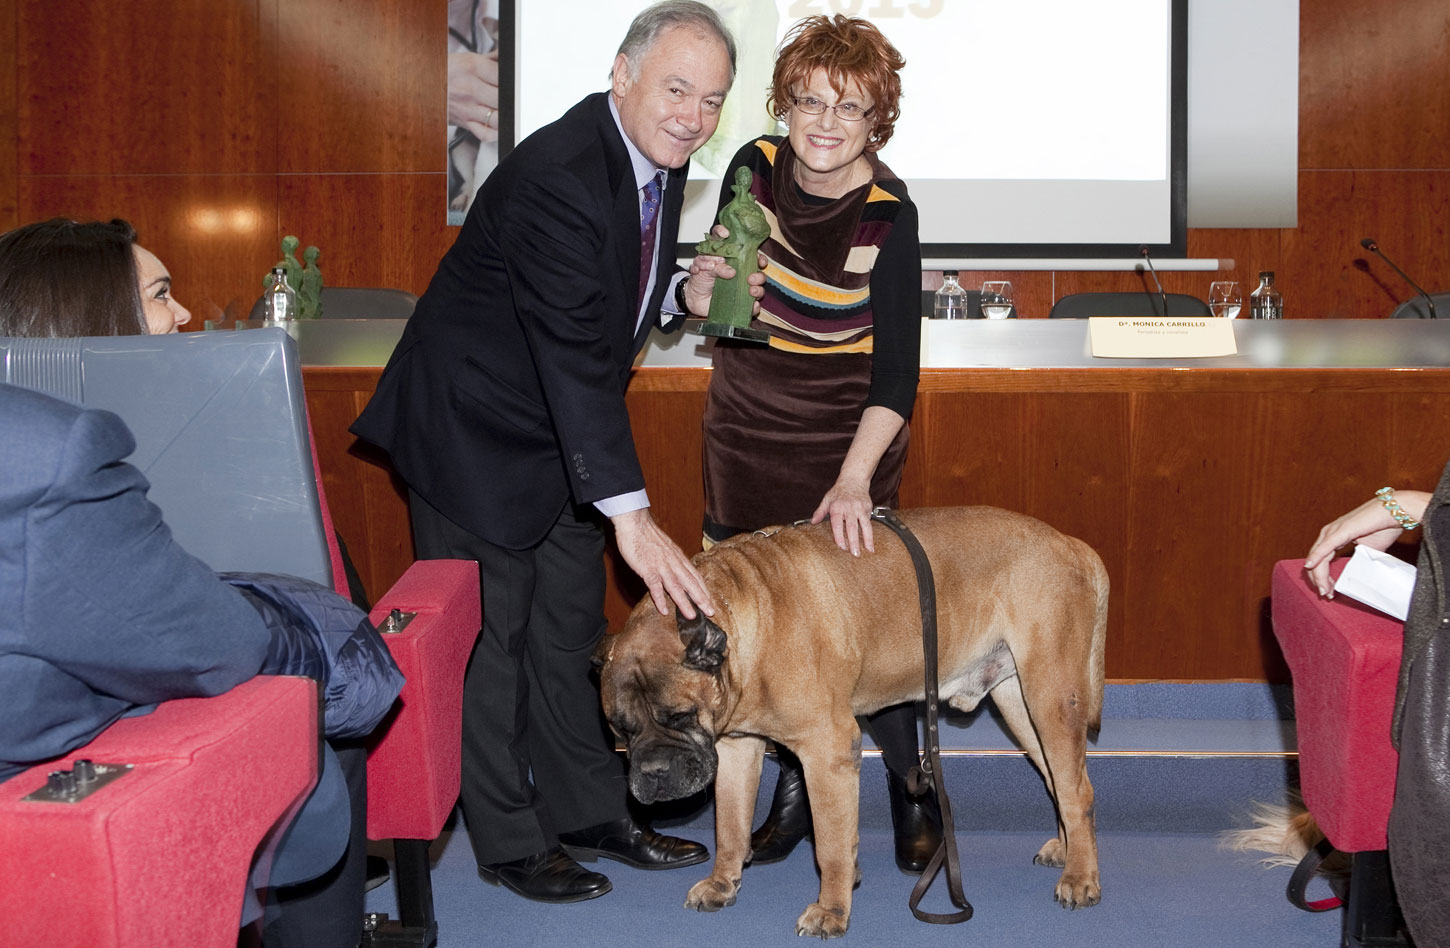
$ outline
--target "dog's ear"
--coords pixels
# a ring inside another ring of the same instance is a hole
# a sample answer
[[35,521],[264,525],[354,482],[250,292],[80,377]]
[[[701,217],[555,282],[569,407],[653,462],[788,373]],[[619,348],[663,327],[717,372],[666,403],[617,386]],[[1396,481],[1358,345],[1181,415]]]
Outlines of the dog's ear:
[[616,638],[616,634],[606,633],[601,638],[593,653],[591,660],[592,667],[596,671],[600,670],[610,657]]
[[708,619],[703,612],[698,612],[695,619],[686,619],[677,611],[676,616],[681,640],[685,647],[685,667],[714,674],[719,672],[725,656],[727,637],[723,629]]

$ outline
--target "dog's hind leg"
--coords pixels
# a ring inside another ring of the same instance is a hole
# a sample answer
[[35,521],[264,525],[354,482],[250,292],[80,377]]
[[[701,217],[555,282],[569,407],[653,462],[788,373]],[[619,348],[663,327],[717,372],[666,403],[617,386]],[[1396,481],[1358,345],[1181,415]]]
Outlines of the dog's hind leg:
[[1057,900],[1068,908],[1096,905],[1101,896],[1094,818],[1094,794],[1086,769],[1087,724],[1081,712],[1082,702],[1070,687],[1064,695],[1061,679],[1053,679],[1051,688],[1034,687],[1019,676],[1001,682],[992,692],[992,697],[1017,740],[1042,775],[1058,813],[1058,836],[1044,844],[1035,861],[1064,868],[1055,892]]
[[[1014,675],[998,683],[989,694],[1016,741],[1043,778],[1050,797],[1055,801],[1056,791],[1034,726],[1028,713],[1018,677]],[[1061,818],[1057,816],[1058,834],[1045,843],[1034,858],[1035,863],[1061,868],[1064,864],[1065,844]]]
[[715,782],[716,856],[710,876],[693,886],[687,896],[684,907],[701,911],[713,911],[734,904],[741,881],[744,863],[750,854],[750,829],[764,752],[764,740],[757,737],[721,737],[716,744],[718,763]]

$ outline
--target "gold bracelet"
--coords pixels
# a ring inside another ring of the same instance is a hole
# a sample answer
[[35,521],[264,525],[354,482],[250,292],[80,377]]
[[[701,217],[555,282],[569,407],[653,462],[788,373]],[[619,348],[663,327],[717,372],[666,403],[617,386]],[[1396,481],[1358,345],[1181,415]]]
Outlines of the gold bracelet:
[[1375,492],[1375,496],[1379,498],[1385,508],[1404,530],[1413,530],[1420,526],[1420,521],[1416,520],[1405,511],[1396,499],[1393,487],[1385,486]]

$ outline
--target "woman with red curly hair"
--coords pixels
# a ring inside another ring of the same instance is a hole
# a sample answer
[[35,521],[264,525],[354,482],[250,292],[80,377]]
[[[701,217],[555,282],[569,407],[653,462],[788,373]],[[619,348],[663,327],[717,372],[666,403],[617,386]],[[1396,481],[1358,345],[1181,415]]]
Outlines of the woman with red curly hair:
[[[874,552],[870,514],[874,505],[896,506],[919,372],[920,254],[917,211],[903,184],[878,157],[899,116],[901,55],[872,24],[861,18],[815,16],[796,23],[779,47],[766,108],[789,129],[786,136],[763,136],[740,149],[725,174],[720,206],[730,201],[737,168],[751,170],[751,193],[766,212],[772,232],[760,249],[767,259],[765,296],[753,327],[770,333],[769,347],[718,340],[704,418],[705,535],[707,544],[768,525],[830,518],[837,545],[855,555]],[[905,779],[918,761],[915,706],[904,705],[878,712],[869,719],[887,766],[898,866],[919,873],[941,841],[934,800],[908,794]],[[809,807],[799,761],[781,748],[781,770],[769,818],[752,836],[753,860],[762,863],[784,858],[810,830]]]

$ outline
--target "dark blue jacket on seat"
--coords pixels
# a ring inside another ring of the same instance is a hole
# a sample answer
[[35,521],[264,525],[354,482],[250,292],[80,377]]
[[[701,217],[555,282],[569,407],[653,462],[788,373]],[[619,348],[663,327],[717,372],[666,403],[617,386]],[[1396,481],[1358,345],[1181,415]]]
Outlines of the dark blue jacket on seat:
[[271,643],[260,673],[310,676],[324,684],[324,736],[338,740],[368,736],[391,707],[405,680],[366,614],[333,591],[298,577],[255,573],[223,573],[220,577],[242,593],[271,629]]

